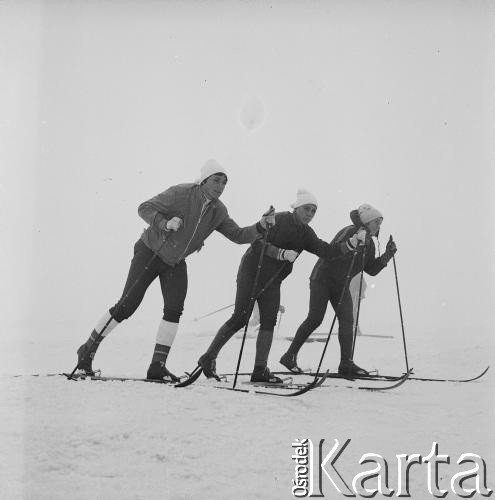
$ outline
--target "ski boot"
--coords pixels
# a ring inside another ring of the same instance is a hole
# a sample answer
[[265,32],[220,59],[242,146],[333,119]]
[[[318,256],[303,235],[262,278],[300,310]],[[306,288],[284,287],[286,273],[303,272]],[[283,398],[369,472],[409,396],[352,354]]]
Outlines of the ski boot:
[[198,361],[198,365],[202,368],[204,375],[208,378],[213,378],[220,382],[220,378],[216,372],[216,358],[210,356],[209,354],[205,353],[200,357]]
[[181,380],[168,370],[165,365],[165,361],[156,361],[151,363],[148,369],[146,378],[152,380],[163,380],[173,382],[178,382]]
[[79,347],[77,351],[78,361],[77,366],[77,370],[81,372],[88,376],[94,376],[95,372],[92,367],[92,362],[96,351],[90,351],[88,347],[87,343],[85,343]]
[[352,360],[342,360],[339,365],[338,372],[339,375],[345,377],[353,377],[368,376],[369,372],[355,364]]
[[297,355],[295,354],[291,354],[287,352],[281,357],[279,362],[290,371],[293,373],[297,373],[298,374],[303,373],[303,371],[297,364]]
[[283,380],[280,378],[274,375],[270,372],[269,368],[265,366],[266,367],[255,367],[252,373],[251,378],[251,382],[257,382],[269,384],[279,385],[283,384]]

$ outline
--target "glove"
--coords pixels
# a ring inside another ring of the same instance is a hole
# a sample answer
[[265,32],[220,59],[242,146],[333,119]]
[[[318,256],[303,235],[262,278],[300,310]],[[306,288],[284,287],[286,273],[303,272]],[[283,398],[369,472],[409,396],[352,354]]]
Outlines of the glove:
[[179,229],[182,225],[183,221],[178,217],[173,217],[173,218],[167,221],[165,230],[168,231],[172,230],[173,231],[178,231]]
[[366,230],[361,228],[348,240],[348,245],[347,245],[350,250],[355,250],[358,245],[364,245],[366,238],[367,235]]
[[270,206],[269,210],[263,214],[262,218],[259,222],[263,229],[266,230],[266,229],[275,225],[275,210],[273,206]]
[[397,247],[395,243],[392,238],[391,236],[386,246],[385,255],[387,255],[387,260],[389,260],[394,256],[397,251]]
[[296,251],[287,249],[279,249],[278,256],[277,255],[278,260],[282,260],[290,262],[294,262],[299,255],[300,254]]

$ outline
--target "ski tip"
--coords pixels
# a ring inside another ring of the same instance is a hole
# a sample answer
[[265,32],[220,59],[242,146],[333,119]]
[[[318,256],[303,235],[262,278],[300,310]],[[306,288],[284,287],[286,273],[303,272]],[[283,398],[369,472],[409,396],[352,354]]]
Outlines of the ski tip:
[[199,378],[203,371],[199,364],[190,374],[188,378],[183,381],[174,384],[174,387],[177,388],[187,387],[187,386],[192,384],[193,383]]
[[471,379],[473,381],[478,379],[482,377],[489,371],[490,367],[490,365],[488,365],[478,376]]
[[397,388],[398,387],[405,383],[409,378],[413,370],[411,367],[402,377],[401,377],[394,383],[391,385],[379,387],[374,386],[376,387],[364,386],[358,387],[358,389],[373,392],[379,392]]

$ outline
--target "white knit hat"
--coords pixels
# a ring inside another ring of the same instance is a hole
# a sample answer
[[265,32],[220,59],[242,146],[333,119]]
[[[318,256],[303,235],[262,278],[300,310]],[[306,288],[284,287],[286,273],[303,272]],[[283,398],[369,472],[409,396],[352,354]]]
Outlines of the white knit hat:
[[301,188],[299,188],[297,192],[297,196],[295,202],[291,204],[291,207],[295,209],[301,206],[309,204],[315,205],[317,208],[318,204],[316,197],[313,194],[306,190]]
[[375,208],[368,204],[362,204],[358,209],[358,213],[361,221],[364,225],[378,218],[382,218],[383,220],[383,215]]
[[206,161],[202,168],[201,168],[199,177],[195,181],[196,184],[200,184],[209,177],[214,174],[219,173],[223,174],[227,177],[227,173],[225,169],[214,159],[209,159],[211,160]]

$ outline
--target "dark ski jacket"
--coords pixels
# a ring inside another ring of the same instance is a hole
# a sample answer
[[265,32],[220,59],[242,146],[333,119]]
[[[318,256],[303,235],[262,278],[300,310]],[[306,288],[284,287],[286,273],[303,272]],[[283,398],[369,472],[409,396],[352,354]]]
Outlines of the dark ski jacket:
[[[261,282],[265,283],[280,271],[275,282],[281,282],[292,272],[293,264],[287,261],[281,261],[277,259],[278,249],[287,249],[294,250],[300,253],[305,250],[324,259],[328,259],[338,257],[349,251],[345,243],[337,242],[327,243],[319,238],[311,227],[300,222],[294,212],[281,212],[275,214],[275,225],[269,229],[267,240],[268,244],[265,249],[260,276]],[[246,273],[255,275],[257,268],[263,243],[262,237],[253,242],[244,255],[239,268],[238,280]]]
[[[325,284],[336,284],[343,287],[345,283],[347,274],[352,260],[352,256],[353,252],[349,252],[331,260],[320,258],[315,265],[309,279]],[[362,267],[367,274],[374,276],[379,273],[387,264],[387,257],[383,255],[377,258],[375,257],[376,251],[373,239],[368,237],[364,246],[358,247],[358,251],[350,274],[351,278],[361,272]],[[350,211],[350,217],[353,224],[344,228],[336,234],[331,244],[341,244],[353,236],[363,225],[360,220],[357,210]],[[363,254],[364,248],[366,251],[364,265],[363,264]]]
[[[263,230],[259,224],[241,228],[230,218],[226,206],[219,200],[212,200],[208,202],[199,185],[192,183],[187,183],[173,186],[149,200],[142,203],[138,208],[138,215],[150,225],[144,232],[141,237],[146,246],[155,252],[159,250],[158,254],[165,263],[173,266],[183,260],[194,251],[199,251],[203,245],[206,238],[215,230],[219,232],[232,241],[239,244],[245,244],[253,242]],[[165,230],[167,221],[177,216],[183,220],[183,224],[177,232]]]

